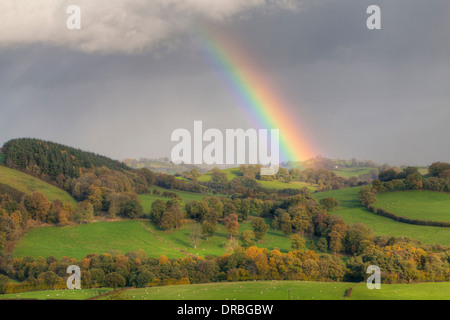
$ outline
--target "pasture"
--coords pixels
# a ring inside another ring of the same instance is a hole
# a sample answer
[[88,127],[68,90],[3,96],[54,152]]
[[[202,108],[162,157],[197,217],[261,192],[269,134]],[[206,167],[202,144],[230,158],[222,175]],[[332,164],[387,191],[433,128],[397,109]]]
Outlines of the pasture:
[[[450,282],[435,283],[391,284],[381,284],[381,289],[369,290],[365,283],[288,281],[275,281],[224,282],[219,283],[184,285],[123,290],[123,296],[131,300],[290,300],[415,300],[450,300]],[[347,295],[349,288],[353,288],[348,298]]]
[[430,191],[414,190],[410,190],[406,191],[402,191],[381,193],[377,197],[378,201],[374,205],[375,208],[381,208],[396,215],[413,219],[417,219],[435,221],[450,221],[450,194]]
[[362,175],[368,174],[372,174],[376,173],[377,169],[372,167],[354,167],[350,168],[340,168],[331,171],[335,173],[335,174],[341,177],[345,178],[358,177]]
[[353,285],[348,283],[320,282],[286,281],[247,281],[245,282],[227,282],[203,284],[183,285],[124,290],[123,293],[129,300],[287,300],[290,298],[292,300],[343,300],[345,296],[347,289]]
[[159,199],[167,201],[171,198],[163,197],[162,193],[166,191],[176,193],[182,199],[183,205],[189,202],[194,200],[198,201],[202,199],[207,196],[211,196],[212,194],[195,193],[191,192],[176,190],[170,190],[159,187],[152,186],[151,192],[155,189],[159,190],[162,195],[154,195],[153,193],[143,194],[138,195],[145,214],[148,215],[150,211],[152,203],[156,200]]
[[381,284],[381,289],[377,290],[376,289],[372,290],[367,289],[366,284],[362,283],[355,286],[348,300],[450,300],[450,282],[430,282],[428,283],[398,284]]
[[388,218],[380,216],[370,212],[362,206],[358,198],[360,187],[356,187],[317,193],[314,194],[318,200],[327,197],[332,197],[339,201],[340,205],[336,209],[329,213],[340,215],[347,223],[352,224],[360,222],[365,224],[370,227],[376,236],[383,236],[408,237],[412,239],[418,240],[425,244],[440,244],[446,246],[450,246],[450,228],[423,226],[409,224],[398,222]]
[[[124,254],[141,249],[150,257],[158,257],[164,255],[170,258],[178,258],[189,254],[201,256],[212,255],[221,255],[225,253],[224,245],[229,237],[222,224],[218,224],[218,229],[214,236],[207,240],[202,235],[196,249],[188,236],[196,224],[192,222],[185,224],[182,229],[169,232],[164,231],[154,224],[146,220],[125,220],[123,221],[106,221],[67,227],[51,226],[40,227],[31,230],[21,238],[15,247],[13,253],[14,257],[22,257],[31,256],[36,258],[40,256],[44,257],[53,256],[57,258],[70,257],[80,259],[91,253],[115,252]],[[290,240],[280,231],[270,230],[267,233],[263,242],[255,245],[269,250],[278,249],[282,252],[287,252],[290,248]],[[252,228],[250,222],[241,223],[239,233]],[[270,220],[265,223],[270,224]]]
[[111,291],[111,289],[99,288],[97,289],[90,289],[68,290],[51,290],[33,291],[0,295],[0,300],[18,299],[37,300],[49,300],[47,299],[56,300],[85,300]]

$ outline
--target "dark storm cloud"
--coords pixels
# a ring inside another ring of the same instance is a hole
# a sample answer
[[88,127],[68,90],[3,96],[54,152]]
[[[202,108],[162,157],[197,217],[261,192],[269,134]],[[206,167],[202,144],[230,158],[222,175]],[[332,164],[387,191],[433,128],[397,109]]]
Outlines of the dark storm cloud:
[[[331,157],[370,159],[395,164],[427,164],[433,161],[450,161],[450,149],[446,147],[449,134],[450,109],[450,8],[448,1],[379,1],[332,0],[308,3],[299,10],[271,10],[267,12],[256,6],[246,10],[245,18],[207,22],[212,26],[232,31],[261,62],[265,73],[271,76],[279,91],[305,126],[304,130],[323,155]],[[137,54],[80,52],[64,46],[54,47],[40,42],[17,48],[3,48],[0,52],[0,105],[2,116],[0,120],[0,141],[23,136],[31,136],[56,141],[118,158],[148,156],[167,156],[170,152],[170,132],[179,127],[191,128],[193,120],[204,120],[205,126],[223,129],[250,126],[214,69],[203,58],[194,31],[188,28],[179,34],[175,46],[148,50]],[[366,28],[366,8],[372,4],[380,5],[382,12],[382,29],[371,31]],[[234,7],[225,10],[241,10],[237,0]],[[108,48],[118,48],[115,43]]]

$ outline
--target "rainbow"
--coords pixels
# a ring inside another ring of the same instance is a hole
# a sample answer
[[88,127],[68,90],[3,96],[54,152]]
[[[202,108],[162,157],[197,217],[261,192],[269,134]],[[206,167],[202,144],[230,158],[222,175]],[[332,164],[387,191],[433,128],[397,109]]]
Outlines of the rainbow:
[[280,135],[280,161],[303,161],[311,158],[316,155],[314,150],[308,143],[305,135],[301,134],[298,122],[291,116],[292,112],[282,100],[276,89],[262,72],[262,69],[257,67],[254,54],[250,57],[242,48],[235,36],[229,37],[222,33],[213,33],[201,30],[206,56],[211,63],[221,76],[249,121],[256,127],[268,129],[279,129]]

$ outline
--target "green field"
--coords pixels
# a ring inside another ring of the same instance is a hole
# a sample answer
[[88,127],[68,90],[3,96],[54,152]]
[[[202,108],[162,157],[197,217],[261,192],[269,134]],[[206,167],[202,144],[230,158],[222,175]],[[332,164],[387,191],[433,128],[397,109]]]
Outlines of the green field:
[[0,300],[11,299],[34,299],[43,300],[47,299],[68,300],[83,300],[91,298],[108,292],[113,289],[108,289],[102,288],[100,289],[91,289],[69,290],[54,290],[36,291],[32,291],[26,292],[0,295]]
[[[228,169],[223,169],[222,172],[226,173],[228,181],[230,181],[235,178],[241,175],[240,174],[239,168],[230,168]],[[202,182],[206,182],[211,180],[211,172],[205,172],[207,173],[203,173],[198,179],[198,181]]]
[[370,167],[354,167],[352,168],[344,168],[333,170],[332,172],[341,177],[347,178],[354,177],[358,177],[365,174],[372,174],[376,172],[376,168]]
[[0,166],[0,183],[6,184],[13,188],[26,194],[30,194],[35,191],[39,191],[45,194],[47,198],[51,201],[58,199],[65,203],[69,203],[76,207],[76,201],[66,192],[41,180],[24,173],[2,166]]
[[[221,255],[225,253],[223,246],[228,239],[228,235],[225,230],[224,225],[218,223],[218,229],[214,236],[209,238],[207,242],[203,237],[196,250],[189,239],[189,235],[192,229],[195,225],[194,223],[189,223],[184,226],[183,229],[169,233],[160,230],[155,226],[149,223],[148,225],[158,237],[163,238],[178,248],[195,255],[204,256],[209,254],[212,255]],[[271,228],[267,233],[263,242],[255,244],[258,248],[267,248],[269,251],[278,248],[282,252],[288,252],[290,249],[290,240],[280,230],[276,231]],[[239,234],[252,228],[250,222],[240,224]],[[271,221],[266,220],[267,224],[271,225]]]
[[[251,281],[249,282],[230,282],[190,285],[155,287],[140,289],[131,289],[123,291],[125,297],[132,300],[245,300],[298,300],[396,300],[402,299],[409,300],[450,300],[450,282],[437,283],[393,284],[381,284],[381,289],[369,290],[365,283],[327,282],[281,281]],[[346,297],[347,291],[353,287],[350,297]]]
[[349,283],[317,282],[285,281],[249,281],[247,282],[228,282],[204,284],[186,285],[147,288],[139,289],[131,289],[123,291],[124,296],[132,300],[235,300],[288,300],[289,298],[293,300],[343,300],[345,296],[347,289],[354,285]]
[[440,283],[425,283],[403,284],[381,284],[381,289],[377,290],[375,289],[369,291],[364,283],[358,284],[353,290],[349,299],[352,300],[450,300],[450,282],[442,282]]
[[[286,281],[275,281],[264,281],[228,282],[201,284],[140,288],[142,289],[127,288],[121,292],[120,298],[130,300],[289,300],[414,300],[450,300],[450,282],[434,283],[392,284],[381,284],[381,289],[368,290],[365,283]],[[100,289],[63,290],[49,290],[0,295],[0,300],[9,299],[37,299],[80,300],[92,298],[111,291],[111,289],[102,288]],[[350,288],[353,288],[349,297],[345,296]],[[106,297],[99,297],[100,300]]]
[[285,189],[301,189],[305,187],[309,189],[312,192],[316,190],[317,189],[317,185],[304,182],[296,181],[292,181],[288,183],[279,180],[276,180],[272,181],[258,181],[261,185],[263,187],[269,189],[274,189],[278,190]]
[[450,194],[428,191],[416,191],[403,191],[382,193],[377,196],[378,201],[374,205],[375,208],[381,208],[398,216],[407,217],[413,219],[417,219],[433,221],[450,221]]
[[142,249],[150,256],[158,257],[164,254],[169,257],[180,257],[182,254],[168,245],[168,241],[157,240],[139,221],[127,220],[129,221],[95,222],[83,225],[62,227],[56,226],[50,226],[35,228],[31,230],[22,237],[14,249],[13,254],[16,257],[23,257],[27,256],[38,257],[40,256],[45,257],[53,256],[57,258],[67,257],[71,257],[79,259],[84,257],[90,253],[103,253],[113,251],[118,251],[124,253],[137,250]]
[[[292,181],[288,183],[279,180],[269,181],[257,180],[258,184],[259,182],[263,188],[280,190],[283,189],[300,189],[306,187],[313,192],[317,189],[317,185],[304,182],[296,181]],[[228,169],[221,170],[226,173],[228,181],[240,176],[239,168],[232,168]],[[204,182],[210,181],[211,177],[211,172],[203,173],[198,180]]]
[[[49,226],[32,229],[20,239],[13,252],[14,257],[23,257],[27,256],[38,257],[45,257],[52,256],[59,258],[66,256],[80,259],[91,253],[117,252],[126,253],[140,249],[144,250],[149,257],[157,257],[164,255],[170,258],[184,257],[187,251],[194,255],[204,256],[209,254],[214,255],[222,255],[226,251],[222,248],[228,237],[223,225],[219,224],[217,233],[207,241],[202,237],[196,250],[189,239],[189,235],[195,223],[184,224],[183,229],[170,232],[162,231],[155,225],[147,221],[127,220],[126,221],[94,222],[90,224],[63,227],[55,226]],[[281,231],[269,230],[264,241],[256,246],[264,247],[270,250],[278,248],[284,253],[290,250],[290,240],[283,235]],[[240,224],[240,233],[251,228],[250,222]]]
[[177,193],[183,201],[183,205],[188,202],[194,200],[198,201],[211,194],[196,193],[176,190],[170,190],[159,187],[152,187],[150,191],[152,192],[155,189],[159,190],[161,193],[160,197],[151,193],[147,194],[142,194],[138,195],[144,210],[144,212],[147,216],[150,211],[152,203],[156,200],[159,199],[167,201],[171,198],[163,197],[162,193],[166,191],[171,192]]
[[450,228],[435,227],[427,226],[420,226],[398,222],[388,218],[380,216],[370,212],[359,203],[358,194],[360,187],[356,187],[317,193],[314,194],[318,200],[327,197],[332,197],[340,202],[340,206],[330,213],[333,214],[339,214],[347,223],[352,224],[360,222],[365,224],[371,228],[376,236],[393,236],[398,237],[403,236],[418,240],[425,244],[440,244],[446,246],[450,246]]

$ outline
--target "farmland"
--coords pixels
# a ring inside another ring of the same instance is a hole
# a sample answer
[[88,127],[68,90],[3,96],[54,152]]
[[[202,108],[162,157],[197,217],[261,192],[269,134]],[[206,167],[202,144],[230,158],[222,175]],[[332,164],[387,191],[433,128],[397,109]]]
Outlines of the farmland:
[[316,193],[314,194],[318,200],[327,197],[332,197],[339,201],[340,205],[336,209],[329,213],[340,215],[347,223],[352,224],[360,222],[365,224],[370,227],[376,236],[384,236],[407,237],[418,240],[425,244],[439,244],[447,246],[450,245],[450,228],[446,228],[414,225],[398,222],[385,217],[380,216],[370,212],[360,204],[358,197],[359,187]]
[[[216,283],[140,288],[131,288],[120,291],[120,299],[135,300],[450,300],[450,282],[403,284],[382,284],[380,290],[369,290],[365,283],[289,281],[274,281],[264,281],[228,282]],[[0,300],[15,299],[62,300],[107,299],[109,296],[99,296],[112,292],[107,288],[99,288],[95,289],[67,290],[48,290],[0,295]],[[347,297],[347,292],[352,289]]]
[[358,177],[362,175],[369,174],[375,174],[377,171],[377,169],[372,167],[354,167],[350,168],[342,168],[333,170],[332,172],[341,177],[347,178],[354,177]]
[[343,300],[345,296],[347,289],[353,285],[349,283],[284,281],[260,281],[252,282],[230,282],[203,284],[145,288],[141,289],[130,289],[123,292],[126,297],[132,300],[237,300],[288,300],[289,298],[293,300]]
[[[198,256],[213,255],[221,255],[226,252],[223,247],[228,237],[223,225],[219,223],[217,233],[207,241],[203,237],[195,250],[189,239],[194,223],[184,224],[183,229],[170,232],[165,232],[149,221],[127,220],[122,221],[97,222],[82,225],[61,227],[49,226],[32,229],[17,244],[14,251],[14,256],[19,257],[31,256],[36,258],[40,256],[45,257],[52,256],[59,258],[66,256],[77,258],[82,258],[91,253],[116,252],[126,253],[142,249],[150,257],[157,257],[164,255],[170,258],[176,258],[185,256],[185,251]],[[281,231],[269,230],[264,241],[256,244],[260,247],[264,247],[270,250],[278,248],[284,253],[290,250],[290,241]],[[240,224],[240,233],[251,228],[250,222]]]
[[110,289],[102,289],[91,289],[69,290],[52,290],[32,291],[26,292],[0,295],[0,300],[17,299],[30,299],[45,300],[49,299],[56,300],[83,300],[87,299],[92,298],[101,294],[104,294],[112,290]]
[[374,205],[375,208],[381,208],[398,216],[407,217],[413,219],[417,219],[435,221],[450,221],[450,194],[430,191],[421,191],[415,190],[413,191],[403,191],[382,193],[377,196],[378,201]]
[[[125,297],[132,300],[289,300],[405,300],[450,300],[450,282],[434,283],[394,284],[382,284],[380,290],[369,290],[365,283],[329,282],[285,281],[252,281],[250,282],[231,282],[204,284],[157,287],[138,289],[131,289],[123,291]],[[349,297],[345,296],[350,288],[352,289]]]

